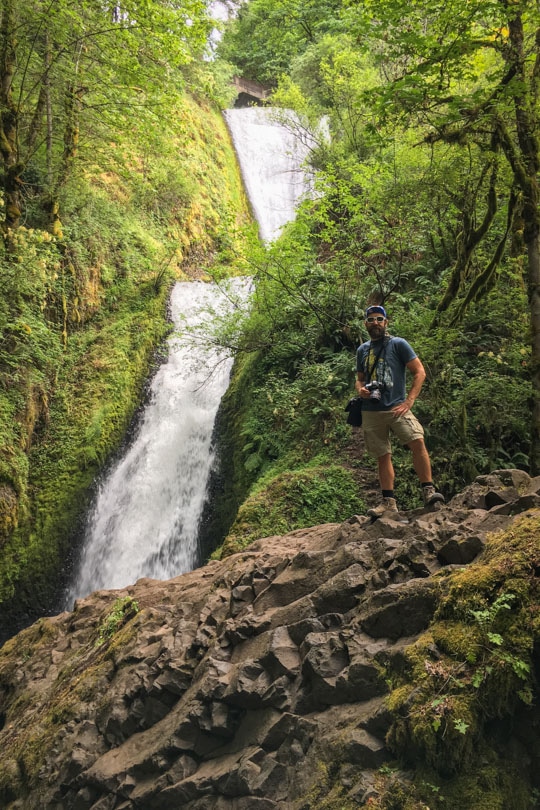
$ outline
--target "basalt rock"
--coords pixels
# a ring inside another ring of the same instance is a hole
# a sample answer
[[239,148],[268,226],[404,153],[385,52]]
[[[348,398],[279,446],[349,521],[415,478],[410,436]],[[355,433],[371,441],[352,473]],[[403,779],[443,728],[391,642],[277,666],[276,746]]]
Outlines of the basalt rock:
[[6,643],[0,653],[0,806],[8,808],[60,810],[299,810],[322,806],[330,772],[355,807],[377,795],[375,772],[392,757],[385,741],[393,719],[387,704],[389,666],[397,673],[404,666],[403,649],[430,625],[448,580],[440,571],[468,565],[482,553],[487,533],[510,526],[515,514],[540,506],[540,481],[521,472],[504,470],[482,477],[439,511],[420,510],[371,522],[363,516],[259,540],[244,551],[167,582],[143,580],[122,591],[101,591],[75,603],[74,610],[37,623]]

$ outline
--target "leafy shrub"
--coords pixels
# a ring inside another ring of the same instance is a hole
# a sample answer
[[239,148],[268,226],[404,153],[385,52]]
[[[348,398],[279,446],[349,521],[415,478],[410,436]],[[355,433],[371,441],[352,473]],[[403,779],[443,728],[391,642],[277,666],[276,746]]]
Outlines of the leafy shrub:
[[291,449],[302,447],[314,454],[326,445],[342,443],[349,435],[343,416],[342,398],[352,388],[351,358],[344,353],[332,355],[324,362],[303,364],[295,378],[291,380],[285,373],[270,372],[264,386],[254,389],[241,434],[245,464],[251,472],[265,469],[269,462],[290,453]]

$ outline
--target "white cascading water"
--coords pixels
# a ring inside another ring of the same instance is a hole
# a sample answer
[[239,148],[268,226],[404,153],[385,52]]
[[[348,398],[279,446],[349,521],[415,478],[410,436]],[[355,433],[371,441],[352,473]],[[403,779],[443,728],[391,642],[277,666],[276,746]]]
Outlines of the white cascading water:
[[[167,357],[152,381],[150,397],[129,447],[100,482],[94,503],[88,515],[77,573],[67,592],[66,606],[95,590],[122,588],[144,577],[167,579],[193,569],[199,563],[197,536],[214,458],[211,440],[215,418],[220,401],[227,388],[232,361],[201,342],[194,346],[172,336]],[[306,189],[306,178],[301,165],[308,151],[305,143],[296,143],[290,131],[276,123],[270,111],[259,108],[226,110],[226,118],[239,160],[247,192],[260,228],[261,238],[268,242],[274,239],[283,225],[294,217],[296,204]],[[213,284],[188,282],[175,284],[171,297],[172,320],[180,335],[186,326],[198,325],[211,311],[234,305],[235,297]],[[244,289],[244,307],[247,299],[246,282],[235,281],[237,291]]]
[[[304,164],[310,150],[314,144],[313,136],[304,129],[292,113],[284,114],[272,109],[273,108],[251,107],[225,110],[224,114],[236,151],[245,186],[259,229],[261,239],[268,243],[278,236],[282,227],[294,218],[296,207],[309,189],[311,178]],[[279,115],[288,118],[288,124],[280,123]]]
[[[77,576],[69,590],[66,604],[97,589],[124,587],[142,577],[166,579],[192,569],[198,562],[197,538],[209,474],[214,460],[211,445],[212,430],[220,400],[228,385],[232,359],[208,345],[197,344],[195,348],[174,335],[169,342],[168,358],[160,367],[152,381],[149,402],[145,407],[134,438],[126,451],[100,483],[93,507],[89,513]],[[224,311],[240,294],[240,300],[247,300],[247,284],[238,280],[233,283],[237,295],[225,294],[216,285],[197,282],[176,283],[171,294],[171,314],[176,330],[198,325],[215,310]]]

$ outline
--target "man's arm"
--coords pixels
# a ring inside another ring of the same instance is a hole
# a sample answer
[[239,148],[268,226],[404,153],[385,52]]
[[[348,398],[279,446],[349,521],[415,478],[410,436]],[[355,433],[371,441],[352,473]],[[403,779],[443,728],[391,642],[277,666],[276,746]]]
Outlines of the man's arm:
[[411,409],[421,390],[424,381],[426,377],[426,373],[423,365],[419,358],[415,358],[406,364],[406,368],[410,371],[413,376],[412,383],[408,394],[406,400],[393,408],[392,412],[399,416],[405,413]]
[[[365,354],[360,361],[360,349],[358,349],[357,356],[357,375],[357,379],[355,383],[355,387],[356,391],[361,398],[369,398],[370,394],[368,390],[364,387],[365,383],[365,373],[364,368]],[[359,365],[361,369],[358,369]]]
[[355,383],[355,388],[357,392],[361,398],[370,398],[370,392],[364,387],[365,377],[364,373],[361,371],[357,371],[357,379]]

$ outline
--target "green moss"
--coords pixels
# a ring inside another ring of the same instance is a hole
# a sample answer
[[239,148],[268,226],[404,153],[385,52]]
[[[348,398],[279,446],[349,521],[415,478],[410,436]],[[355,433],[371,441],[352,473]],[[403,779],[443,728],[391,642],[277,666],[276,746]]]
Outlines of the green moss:
[[370,799],[368,807],[377,810],[444,810],[448,808],[464,810],[526,810],[532,806],[531,790],[520,774],[512,765],[501,768],[488,753],[481,750],[476,752],[475,761],[470,773],[448,779],[444,779],[421,763],[414,774],[385,766],[381,768],[375,779],[375,787],[378,795]]
[[351,810],[358,806],[356,802],[348,798],[346,794],[346,790],[336,777],[337,769],[336,763],[318,762],[316,768],[317,777],[313,786],[303,801],[298,806],[303,810],[339,810]]
[[260,537],[284,533],[297,529],[330,522],[340,522],[349,516],[364,509],[364,505],[358,497],[357,488],[353,475],[343,467],[329,461],[323,465],[320,458],[308,465],[291,472],[283,472],[274,477],[269,474],[257,483],[256,491],[244,501],[238,512],[237,517],[222,547],[222,556],[241,550]]
[[445,621],[444,620],[436,623],[431,629],[433,640],[439,649],[446,654],[466,660],[477,655],[481,642],[481,634],[480,629],[457,621]]
[[516,520],[510,529],[488,538],[485,551],[479,560],[465,569],[453,572],[442,580],[444,591],[436,617],[428,631],[405,651],[407,665],[386,675],[395,686],[387,702],[395,718],[388,735],[388,745],[406,766],[418,770],[413,782],[418,785],[421,768],[428,768],[432,780],[440,780],[441,794],[450,805],[470,810],[505,807],[526,808],[531,787],[521,766],[495,737],[491,719],[512,717],[520,705],[526,707],[535,691],[532,651],[538,644],[539,585],[536,573],[540,556],[540,514],[532,512]]
[[18,695],[18,697],[9,704],[9,708],[5,716],[5,722],[8,723],[22,715],[24,711],[31,706],[35,699],[35,695],[28,691],[24,691]]
[[443,786],[442,795],[447,806],[463,807],[463,810],[506,810],[510,807],[514,810],[526,810],[531,807],[531,790],[530,786],[512,764],[506,763],[502,768],[501,763],[492,762],[474,769],[473,773],[458,777]]

